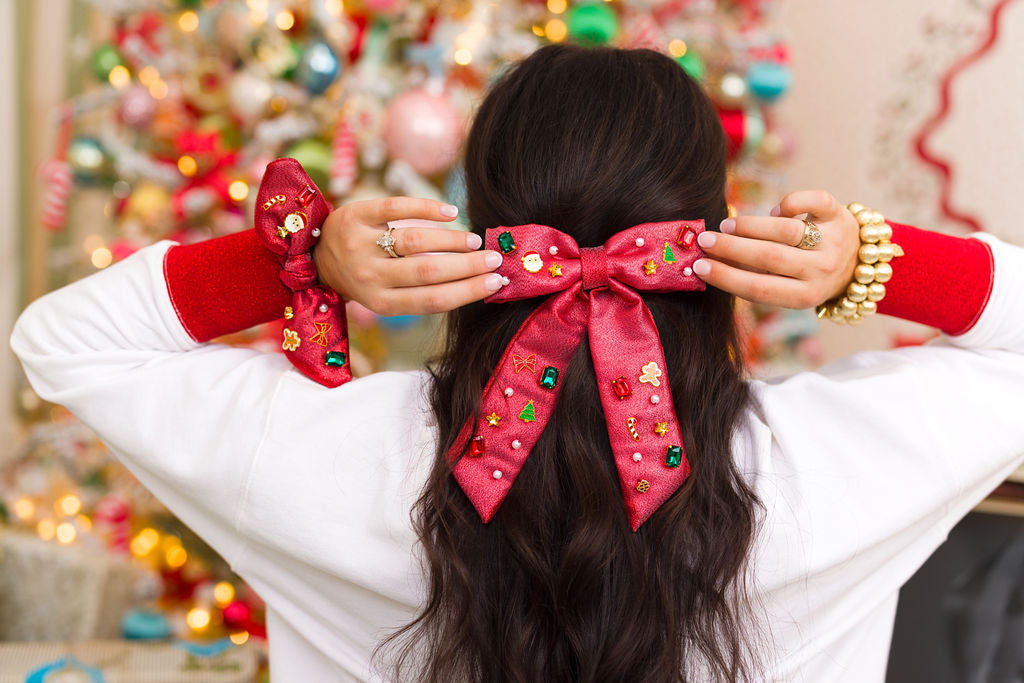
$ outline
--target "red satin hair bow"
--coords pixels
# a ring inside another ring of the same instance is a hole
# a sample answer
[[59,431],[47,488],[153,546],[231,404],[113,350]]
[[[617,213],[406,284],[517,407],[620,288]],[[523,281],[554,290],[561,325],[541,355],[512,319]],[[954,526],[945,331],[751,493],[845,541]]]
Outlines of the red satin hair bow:
[[530,315],[515,334],[483,392],[479,417],[468,419],[448,454],[455,461],[454,476],[484,521],[491,521],[552,415],[561,384],[560,379],[586,330],[610,441],[631,526],[635,532],[685,481],[690,471],[676,417],[663,351],[653,317],[636,290],[652,292],[703,291],[706,285],[692,273],[692,263],[703,255],[695,240],[704,229],[704,221],[673,221],[638,225],[613,235],[602,247],[580,249],[570,236],[542,224],[487,229],[486,248],[500,250],[505,256],[499,271],[509,282],[486,302],[498,303],[553,294]]

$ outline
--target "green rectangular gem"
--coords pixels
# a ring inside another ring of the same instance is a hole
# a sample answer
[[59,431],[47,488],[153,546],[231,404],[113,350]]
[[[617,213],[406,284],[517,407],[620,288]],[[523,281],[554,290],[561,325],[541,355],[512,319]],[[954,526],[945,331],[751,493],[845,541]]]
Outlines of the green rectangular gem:
[[329,366],[344,367],[347,361],[347,357],[345,353],[337,351],[330,351],[326,353],[325,364]]
[[552,389],[557,385],[558,370],[551,366],[544,367],[544,369],[540,377],[539,383],[543,388]]
[[670,467],[678,467],[681,465],[682,457],[682,450],[681,446],[668,446],[665,464]]
[[498,239],[497,239],[499,248],[501,252],[506,254],[515,250],[516,246],[511,232],[506,231],[499,234]]

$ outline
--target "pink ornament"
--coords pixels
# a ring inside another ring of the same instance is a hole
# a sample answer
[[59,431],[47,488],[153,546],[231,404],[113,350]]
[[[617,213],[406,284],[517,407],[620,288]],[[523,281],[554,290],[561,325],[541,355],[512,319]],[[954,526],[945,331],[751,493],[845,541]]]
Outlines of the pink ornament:
[[59,159],[54,159],[42,165],[41,174],[45,189],[41,219],[44,226],[55,231],[63,229],[65,222],[67,205],[73,182],[73,176],[71,168],[67,161]]
[[129,89],[122,96],[119,107],[119,113],[123,122],[130,126],[143,126],[151,121],[156,111],[157,103],[146,88],[140,86]]
[[224,607],[223,612],[223,616],[224,622],[230,626],[243,624],[249,620],[251,616],[251,609],[246,603],[237,600]]
[[329,192],[336,197],[342,197],[348,194],[352,187],[357,175],[357,151],[355,139],[349,126],[343,115],[340,115],[332,146],[332,162],[330,172]]
[[128,554],[130,546],[131,532],[130,505],[122,499],[114,496],[109,496],[99,501],[93,512],[93,521],[95,533],[106,542],[107,546],[116,553]]
[[383,135],[390,158],[406,161],[420,174],[430,176],[441,173],[451,167],[456,160],[464,129],[464,121],[446,96],[431,94],[426,88],[420,87],[406,91],[393,100],[387,108]]

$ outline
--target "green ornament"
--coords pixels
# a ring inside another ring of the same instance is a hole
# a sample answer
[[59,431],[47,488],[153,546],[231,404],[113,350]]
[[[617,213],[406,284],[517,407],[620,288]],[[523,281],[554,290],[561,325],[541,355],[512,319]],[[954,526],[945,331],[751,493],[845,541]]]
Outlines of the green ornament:
[[704,62],[698,53],[692,49],[688,49],[683,55],[676,58],[677,63],[684,69],[685,72],[695,80],[699,82],[705,78],[706,72],[706,67]]
[[681,465],[682,457],[682,450],[681,446],[669,446],[667,450],[665,464],[670,467],[678,467]]
[[330,351],[326,353],[325,364],[329,366],[340,367],[344,367],[347,362],[347,357],[345,353],[336,351]]
[[535,409],[533,401],[531,399],[524,407],[517,417],[525,422],[532,422],[536,420]]
[[90,59],[90,67],[93,73],[99,80],[103,81],[107,80],[111,71],[117,66],[124,64],[122,57],[116,49],[111,45],[107,44],[100,47],[93,53]]
[[677,260],[667,240],[664,244],[663,259],[664,263],[676,263]]
[[101,183],[109,178],[112,171],[112,162],[108,153],[96,138],[82,136],[71,141],[67,153],[67,158],[75,177],[78,182],[89,184]]
[[329,170],[331,166],[332,157],[329,145],[317,138],[308,138],[294,143],[284,152],[283,156],[293,158],[297,160],[317,186],[323,188],[329,186]]
[[547,389],[552,389],[556,387],[559,372],[555,367],[547,366],[543,370],[539,380],[540,386]]
[[613,40],[619,31],[619,25],[617,17],[614,11],[607,3],[589,3],[576,6],[567,14],[567,24],[568,32],[575,42],[585,45],[603,45]]
[[498,236],[498,245],[501,252],[506,254],[515,250],[516,246],[511,232],[505,231]]

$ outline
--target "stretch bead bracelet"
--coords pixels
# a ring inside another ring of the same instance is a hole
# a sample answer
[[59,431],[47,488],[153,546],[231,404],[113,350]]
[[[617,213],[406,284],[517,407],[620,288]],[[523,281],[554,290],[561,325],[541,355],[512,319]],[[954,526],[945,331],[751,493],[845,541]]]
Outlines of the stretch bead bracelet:
[[859,224],[861,245],[858,252],[858,264],[854,271],[854,279],[847,288],[844,295],[820,305],[815,309],[819,319],[826,318],[838,324],[858,324],[868,315],[877,312],[877,303],[883,299],[886,293],[885,284],[892,277],[893,271],[889,261],[904,254],[900,246],[891,242],[892,227],[886,223],[883,215],[858,203],[851,203],[847,207]]

